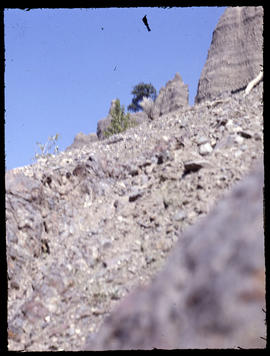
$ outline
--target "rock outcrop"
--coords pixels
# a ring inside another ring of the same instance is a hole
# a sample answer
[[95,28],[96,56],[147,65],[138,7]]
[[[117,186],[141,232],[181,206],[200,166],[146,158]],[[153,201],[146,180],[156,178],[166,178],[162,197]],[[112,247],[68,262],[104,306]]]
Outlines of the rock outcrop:
[[[105,135],[104,134],[105,132],[111,124],[112,116],[111,117],[111,112],[114,106],[115,100],[117,99],[113,99],[111,103],[108,115],[107,117],[102,119],[98,121],[97,128],[97,136],[99,140],[101,140],[105,139]],[[136,113],[130,113],[130,120],[134,123],[138,125],[140,124],[144,121],[148,119],[147,114],[143,112],[140,112]]]
[[[163,267],[169,254],[182,239],[182,232],[205,216],[232,186],[244,177],[263,155],[263,123],[262,82],[245,97],[240,93],[219,100],[182,108],[151,121],[147,120],[123,133],[49,157],[41,158],[35,164],[6,172],[6,229],[8,276],[8,322],[9,350],[42,351],[59,350],[74,351],[82,350],[89,335],[94,335],[116,305],[139,285],[147,286]],[[238,346],[243,347],[246,341],[253,345],[254,336],[264,337],[260,315],[255,313],[255,305],[263,309],[264,301],[260,294],[263,284],[256,287],[256,280],[262,273],[254,274],[254,292],[250,291],[252,267],[257,268],[262,251],[260,226],[262,218],[252,219],[254,211],[259,204],[255,192],[251,207],[234,204],[233,213],[240,221],[234,227],[239,233],[239,240],[227,237],[230,224],[218,214],[211,217],[211,226],[219,226],[219,233],[203,239],[195,232],[189,243],[184,239],[177,249],[184,249],[189,255],[190,261],[175,261],[175,268],[190,277],[183,287],[171,297],[176,299],[176,312],[171,308],[172,323],[167,318],[168,309],[164,308],[164,319],[173,338],[175,334],[174,326],[182,322],[180,316],[188,317],[183,310],[187,307],[191,319],[196,318],[198,325],[193,321],[187,325],[189,332],[194,325],[194,346],[202,345],[198,335],[199,330],[207,331],[209,345],[225,346],[223,339],[219,337],[223,326]],[[214,313],[207,324],[209,309],[207,291],[220,290],[220,283],[226,286],[223,299],[213,307]],[[226,326],[233,313],[235,321],[242,321],[243,330],[237,325],[236,331],[238,335],[246,334],[243,342]],[[252,254],[248,252],[253,241],[251,236],[244,244],[240,224],[244,234],[258,233],[258,242]],[[165,283],[168,288],[173,285],[174,275],[169,273]],[[207,289],[204,295],[199,284],[200,276]],[[248,333],[248,325],[255,325],[256,334]],[[248,222],[243,222],[244,211],[251,214]],[[133,307],[136,312],[141,306],[139,297]],[[227,308],[228,315],[222,324],[223,308]],[[243,310],[249,310],[249,321],[243,317]],[[243,275],[243,279],[230,286],[231,280],[236,281]],[[157,304],[154,308],[160,313],[163,309]],[[212,334],[215,323],[219,334]],[[144,319],[143,323],[152,323],[152,320]],[[163,299],[156,298],[157,303],[163,303]],[[181,333],[186,337],[185,330],[180,328]],[[143,336],[141,347],[146,345]],[[219,250],[218,244],[223,244],[223,249]],[[239,192],[239,204],[243,200]]]
[[207,60],[203,68],[199,82],[195,103],[198,103],[204,100],[211,100],[227,93],[234,92],[245,88],[248,83],[258,75],[263,64],[263,6],[254,7],[249,6],[247,7],[228,7],[221,17],[213,34],[211,45],[208,54]]
[[96,142],[98,139],[97,135],[95,133],[91,133],[87,135],[81,132],[75,136],[74,141],[71,145],[67,147],[65,151],[67,152],[72,150],[76,148],[82,147],[82,146],[91,144],[92,142]]
[[[152,120],[169,113],[189,105],[189,98],[188,85],[185,85],[179,73],[176,73],[175,77],[167,82],[165,86],[160,89],[158,96],[155,101],[151,103],[151,107],[150,111],[145,108],[145,112],[139,112],[130,114],[130,117],[135,123],[140,124],[146,120],[150,119]],[[97,130],[97,135],[99,139],[105,139],[104,133],[111,123],[111,111],[113,107],[115,100],[112,100],[109,112],[109,115],[105,118],[98,121]]]
[[159,92],[158,96],[155,101],[154,106],[154,111],[157,116],[161,116],[169,113],[189,105],[189,98],[188,85],[185,85],[179,73],[176,73],[175,77],[167,82],[165,87],[162,87]]
[[175,77],[171,80],[166,83],[166,86],[161,88],[158,96],[154,102],[151,98],[144,97],[140,104],[144,111],[147,115],[150,120],[156,119],[160,116],[164,115],[184,107],[188,107],[188,85],[184,84],[181,77],[179,73],[176,73]]
[[265,341],[261,338],[265,336],[265,277],[264,254],[263,209],[263,165],[260,164],[255,172],[235,187],[231,193],[218,203],[208,216],[187,230],[179,239],[165,268],[149,287],[141,287],[123,300],[106,320],[98,335],[92,336],[87,340],[85,349],[90,350],[166,349],[203,348],[265,348]]

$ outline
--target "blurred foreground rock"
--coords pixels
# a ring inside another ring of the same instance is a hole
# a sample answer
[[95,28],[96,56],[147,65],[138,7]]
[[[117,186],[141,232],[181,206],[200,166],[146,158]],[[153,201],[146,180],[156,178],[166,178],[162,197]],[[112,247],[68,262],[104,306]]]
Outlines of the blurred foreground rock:
[[265,341],[261,338],[266,336],[265,315],[265,275],[263,213],[263,167],[261,163],[257,169],[234,188],[208,215],[186,231],[179,239],[164,269],[149,287],[141,287],[123,300],[105,321],[99,333],[88,338],[85,349],[90,350],[150,349],[154,348],[169,349],[196,348],[258,348],[265,347]]

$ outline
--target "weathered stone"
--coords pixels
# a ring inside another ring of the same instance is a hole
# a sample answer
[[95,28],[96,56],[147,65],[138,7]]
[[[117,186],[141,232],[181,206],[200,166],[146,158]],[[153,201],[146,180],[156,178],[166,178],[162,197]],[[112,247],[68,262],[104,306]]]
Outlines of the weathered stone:
[[159,92],[158,96],[154,102],[148,98],[143,98],[140,104],[143,108],[148,117],[152,120],[156,119],[160,116],[167,114],[189,105],[189,100],[188,85],[185,85],[179,73],[176,73],[175,77],[167,82],[165,87],[162,87]]
[[67,152],[73,149],[81,148],[82,146],[91,144],[92,142],[96,142],[98,139],[97,135],[95,133],[91,133],[87,135],[81,132],[75,136],[74,141],[72,144],[73,145],[68,146],[65,151]]
[[164,87],[160,89],[159,94],[155,101],[155,108],[157,108],[159,112],[159,116],[169,113],[181,108],[185,107],[189,105],[189,100],[188,85],[185,85],[179,73],[176,73],[175,77],[171,80],[167,82],[165,88]]
[[185,170],[184,171],[184,175],[188,174],[192,172],[196,172],[203,168],[211,167],[212,166],[208,164],[210,163],[204,160],[200,160],[196,159],[194,160],[189,160],[184,162],[184,166]]
[[[126,295],[137,286],[149,284],[163,267],[170,251],[174,250],[177,240],[182,241],[181,232],[205,216],[226,191],[243,178],[263,152],[263,125],[262,82],[245,97],[239,92],[213,107],[208,103],[182,108],[162,116],[154,121],[145,120],[138,126],[103,141],[99,141],[42,160],[30,166],[20,167],[6,173],[6,229],[8,276],[8,329],[10,350],[41,351],[59,350],[74,351],[82,350],[87,335],[97,331],[118,300]],[[204,137],[216,143],[211,154],[205,160],[199,155],[197,138]],[[214,260],[213,253],[218,250],[214,241],[206,245],[210,260]],[[222,122],[227,118],[232,121],[231,127],[223,126],[217,127],[217,117]],[[256,314],[250,314],[250,325],[257,325]],[[193,279],[187,270],[190,279],[182,285],[193,286]],[[247,132],[253,137],[245,138],[240,136],[239,131]],[[219,260],[222,267],[224,256],[217,254],[215,261]],[[219,220],[219,231],[228,231],[222,225],[223,220]],[[249,254],[249,265],[258,261]],[[229,270],[227,279],[231,279],[230,268],[226,265],[224,270]],[[243,139],[242,143],[234,142],[236,136]],[[172,307],[171,315],[180,320]],[[168,330],[173,336],[173,325]],[[199,261],[202,272],[205,265]],[[247,292],[243,298],[251,297]],[[234,216],[239,209],[233,209]],[[151,322],[146,316],[145,323]],[[202,256],[207,255],[202,248]],[[159,304],[153,308],[159,310]],[[40,316],[37,310],[40,305]],[[223,239],[221,244],[226,245]]]
[[230,92],[236,92],[246,87],[248,83],[258,75],[263,64],[263,6],[254,7],[249,5],[248,7],[228,7],[220,19],[213,34],[211,45],[208,53],[207,60],[204,66],[200,78],[195,103],[199,103],[206,100],[212,100],[220,95]]
[[[123,300],[105,321],[98,334],[87,339],[85,350],[117,350],[140,349],[225,348],[262,348],[266,345],[263,339],[266,331],[264,322],[265,294],[264,237],[263,228],[263,168],[261,164],[257,170],[240,184],[216,206],[209,215],[184,233],[180,238],[164,269],[150,286],[138,289]],[[148,257],[148,263],[152,262],[152,257]]]
[[213,150],[212,147],[209,142],[207,142],[202,144],[201,144],[199,148],[199,152],[202,156],[210,154]]
[[111,124],[112,117],[111,116],[107,116],[107,117],[102,119],[98,121],[97,126],[97,133],[96,131],[99,140],[101,140],[105,138],[104,132],[106,131]]

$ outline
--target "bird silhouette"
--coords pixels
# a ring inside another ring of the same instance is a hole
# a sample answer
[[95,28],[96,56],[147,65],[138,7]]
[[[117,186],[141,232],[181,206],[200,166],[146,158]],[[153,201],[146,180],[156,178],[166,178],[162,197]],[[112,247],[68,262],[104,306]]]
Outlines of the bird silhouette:
[[142,20],[147,28],[148,31],[151,31],[150,27],[149,27],[146,15],[142,18]]

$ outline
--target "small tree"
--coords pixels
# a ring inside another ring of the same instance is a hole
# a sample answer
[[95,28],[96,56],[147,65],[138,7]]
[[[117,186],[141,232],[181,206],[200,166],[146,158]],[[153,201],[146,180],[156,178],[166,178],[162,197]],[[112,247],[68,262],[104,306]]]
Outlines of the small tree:
[[140,110],[142,110],[142,108],[139,103],[142,101],[143,97],[150,98],[151,98],[154,102],[157,96],[156,90],[152,84],[151,83],[147,84],[142,82],[134,86],[134,87],[131,93],[133,96],[132,103],[128,106],[128,110],[131,111],[136,112]]
[[111,124],[105,131],[104,133],[105,137],[108,137],[114,134],[116,134],[124,131],[128,128],[136,125],[135,124],[135,123],[131,121],[130,116],[129,114],[125,114],[125,110],[124,106],[121,107],[119,98],[118,100],[117,98],[114,105],[110,113],[112,117]]

